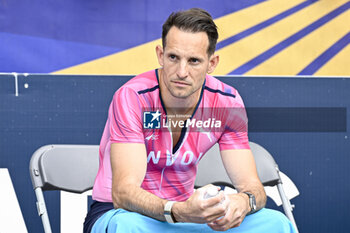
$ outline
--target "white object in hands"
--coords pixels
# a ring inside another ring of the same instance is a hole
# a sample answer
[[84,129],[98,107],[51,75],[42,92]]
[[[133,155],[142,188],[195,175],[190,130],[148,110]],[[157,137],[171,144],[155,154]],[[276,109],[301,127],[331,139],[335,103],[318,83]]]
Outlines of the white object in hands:
[[217,186],[211,186],[209,187],[205,190],[204,197],[202,198],[206,199],[214,197],[219,194],[219,191]]
[[[203,197],[204,199],[208,199],[216,196],[220,193],[219,188],[220,187],[215,186],[211,186],[206,189]],[[225,194],[224,199],[222,199],[220,203],[216,204],[219,205],[223,205],[224,201],[226,201],[226,196]],[[224,217],[224,216],[217,218],[217,220],[218,220]],[[222,190],[221,192],[223,192]]]

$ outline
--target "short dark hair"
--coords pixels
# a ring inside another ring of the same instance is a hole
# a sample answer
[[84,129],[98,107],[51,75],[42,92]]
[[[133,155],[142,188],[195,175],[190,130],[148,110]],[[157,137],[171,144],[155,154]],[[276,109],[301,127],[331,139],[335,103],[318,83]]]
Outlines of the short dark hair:
[[166,37],[171,27],[174,26],[181,30],[191,32],[204,32],[208,35],[209,45],[207,51],[208,55],[212,55],[215,52],[218,35],[217,27],[214,22],[212,16],[206,11],[202,9],[198,8],[193,8],[183,11],[173,12],[171,14],[163,25],[162,30],[162,44],[164,49],[166,45]]

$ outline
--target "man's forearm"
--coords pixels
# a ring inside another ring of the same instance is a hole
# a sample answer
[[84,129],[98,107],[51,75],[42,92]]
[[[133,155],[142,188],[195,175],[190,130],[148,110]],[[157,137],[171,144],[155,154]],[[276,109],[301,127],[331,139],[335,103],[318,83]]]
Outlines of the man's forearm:
[[151,193],[141,188],[134,185],[128,185],[120,189],[114,190],[113,195],[113,203],[115,208],[121,208],[148,216],[161,221],[165,221],[164,212],[164,206],[167,200],[162,199]]
[[264,189],[263,187],[261,188],[257,188],[253,190],[252,191],[252,192],[255,196],[256,201],[257,209],[258,210],[264,207],[265,207],[266,203],[266,194]]
[[125,143],[113,143],[111,146],[111,162],[113,178],[112,179],[112,199],[115,208],[122,208],[130,211],[137,212],[156,219],[164,221],[163,211],[166,201],[141,188],[141,185],[145,176],[147,168],[147,162],[146,149],[144,144],[133,143],[129,144]]
[[266,203],[266,194],[264,189],[262,185],[258,184],[256,185],[250,185],[250,186],[245,188],[239,191],[242,192],[247,192],[252,193],[255,197],[257,210],[259,210],[264,207],[265,207]]

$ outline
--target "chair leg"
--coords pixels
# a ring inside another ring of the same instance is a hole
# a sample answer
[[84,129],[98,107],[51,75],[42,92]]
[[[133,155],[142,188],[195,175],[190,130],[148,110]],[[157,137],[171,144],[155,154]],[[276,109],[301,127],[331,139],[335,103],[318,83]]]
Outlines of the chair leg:
[[37,205],[38,213],[42,220],[43,226],[45,233],[52,233],[50,224],[47,211],[46,208],[45,202],[42,190],[39,187],[35,189],[35,193],[37,198]]
[[292,213],[292,209],[293,210],[289,200],[286,195],[283,188],[282,183],[277,184],[277,186],[280,196],[282,200],[283,208],[286,215],[291,222],[294,226],[297,232],[299,232],[293,215]]

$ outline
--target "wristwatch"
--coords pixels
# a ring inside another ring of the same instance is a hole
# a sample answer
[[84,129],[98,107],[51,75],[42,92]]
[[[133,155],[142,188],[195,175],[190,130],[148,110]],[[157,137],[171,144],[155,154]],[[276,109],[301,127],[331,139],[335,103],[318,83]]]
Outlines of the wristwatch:
[[176,221],[173,216],[171,210],[174,203],[177,203],[174,201],[169,201],[165,204],[164,209],[164,216],[167,222],[170,223],[175,223]]
[[251,209],[249,213],[247,214],[251,214],[255,212],[256,212],[257,209],[256,204],[255,196],[251,193],[247,192],[242,192],[248,195],[249,199],[249,204]]

